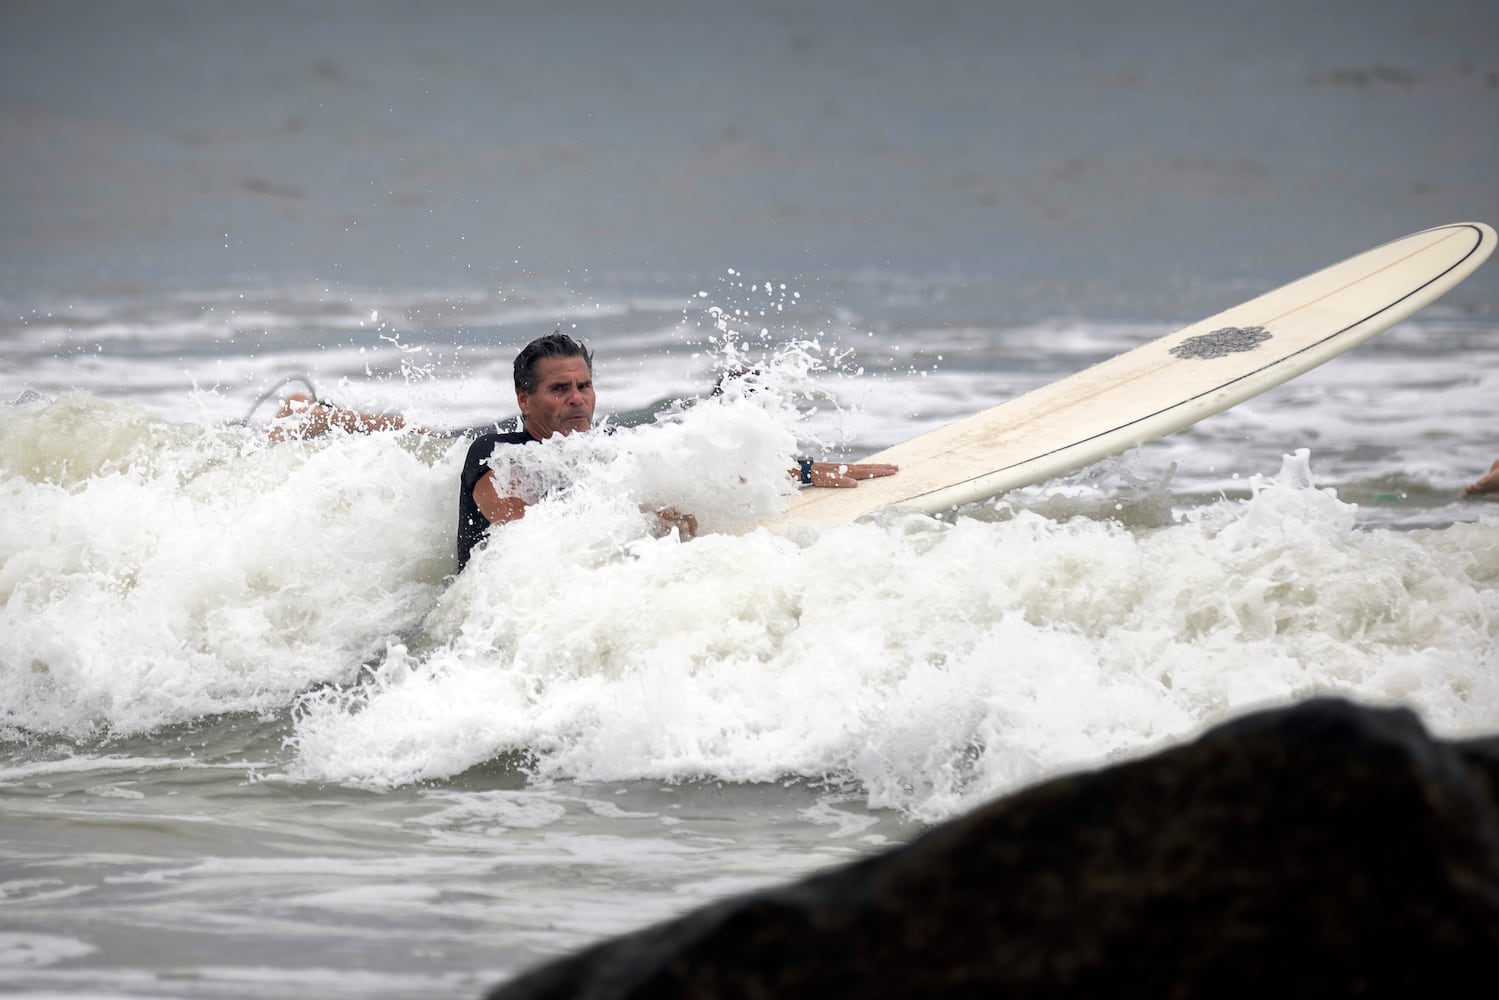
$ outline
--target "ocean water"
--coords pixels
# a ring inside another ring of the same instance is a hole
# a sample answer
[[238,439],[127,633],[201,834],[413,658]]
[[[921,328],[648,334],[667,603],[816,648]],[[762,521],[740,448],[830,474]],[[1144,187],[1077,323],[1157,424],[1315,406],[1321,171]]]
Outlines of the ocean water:
[[[780,534],[756,526],[783,502],[788,454],[858,457],[1073,372],[1382,241],[1448,221],[1499,221],[1499,13],[1457,3],[1266,5],[1217,11],[1196,4],[554,3],[65,3],[0,5],[0,753],[0,993],[39,997],[474,997],[534,962],[722,897],[886,849],[986,801],[1056,774],[1148,754],[1250,710],[1322,694],[1412,707],[1444,737],[1499,731],[1499,505],[1457,494],[1499,457],[1499,264],[1350,354],[1193,428],[1075,473],[937,518],[886,513],[844,528]],[[463,440],[411,431],[272,444],[264,428],[280,394],[295,388],[441,430],[513,417],[510,362],[521,344],[558,326],[593,344],[601,412],[622,429],[549,449],[576,486],[507,528],[455,579],[452,532]],[[652,535],[638,504],[691,506],[707,530],[690,543]],[[765,392],[709,396],[720,372],[757,367]]]

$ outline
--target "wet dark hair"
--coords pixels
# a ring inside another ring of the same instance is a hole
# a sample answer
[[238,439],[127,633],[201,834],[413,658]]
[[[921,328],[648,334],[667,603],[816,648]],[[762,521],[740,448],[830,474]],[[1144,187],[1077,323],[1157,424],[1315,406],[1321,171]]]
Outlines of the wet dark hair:
[[583,357],[591,375],[592,369],[592,354],[585,345],[560,332],[560,328],[552,333],[532,341],[515,358],[513,369],[514,386],[517,392],[529,394],[535,391],[537,384],[537,365],[543,358],[562,358]]

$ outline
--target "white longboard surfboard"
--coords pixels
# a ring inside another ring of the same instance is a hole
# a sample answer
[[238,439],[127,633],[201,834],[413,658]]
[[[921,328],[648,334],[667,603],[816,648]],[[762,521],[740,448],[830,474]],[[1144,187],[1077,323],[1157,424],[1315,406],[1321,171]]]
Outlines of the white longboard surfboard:
[[1238,404],[1326,362],[1415,313],[1460,283],[1491,254],[1497,237],[1489,225],[1469,221],[1430,229],[1379,246],[1090,368],[861,460],[900,465],[898,475],[862,481],[856,489],[805,489],[771,526],[834,526],[890,505],[932,514],[1061,475],[1178,430]]

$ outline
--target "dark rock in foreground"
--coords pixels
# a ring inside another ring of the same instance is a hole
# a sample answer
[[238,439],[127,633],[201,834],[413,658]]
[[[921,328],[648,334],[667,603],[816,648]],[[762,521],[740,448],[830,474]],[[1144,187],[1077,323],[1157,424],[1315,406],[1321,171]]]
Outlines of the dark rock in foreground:
[[1459,996],[1492,979],[1499,964],[1499,739],[1462,744],[1433,741],[1413,714],[1322,700],[1238,720],[1154,757],[1051,781],[999,800],[893,851],[786,886],[735,898],[607,942],[531,972],[490,994],[493,999],[947,997],[1048,996]]

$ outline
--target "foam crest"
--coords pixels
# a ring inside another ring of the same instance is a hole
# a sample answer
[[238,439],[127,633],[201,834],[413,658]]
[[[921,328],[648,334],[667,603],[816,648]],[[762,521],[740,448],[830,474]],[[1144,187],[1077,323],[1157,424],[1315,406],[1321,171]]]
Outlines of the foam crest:
[[490,459],[498,477],[531,504],[546,498],[566,500],[575,511],[612,516],[605,508],[673,507],[696,514],[703,532],[736,530],[779,511],[792,488],[787,473],[796,444],[791,410],[772,396],[713,399],[689,408],[675,408],[648,426],[621,428],[616,432],[560,436],[522,448],[500,446]]
[[3,416],[4,494],[12,515],[0,524],[0,698],[6,723],[26,730],[72,734],[139,731],[222,712],[275,710],[312,684],[352,677],[360,663],[383,650],[390,636],[417,623],[451,566],[450,512],[455,456],[425,460],[390,436],[273,446],[244,428],[186,428],[143,417],[138,411],[82,397]]
[[443,597],[415,645],[394,649],[366,685],[307,697],[295,725],[296,777],[383,785],[450,776],[504,753],[525,752],[536,775],[554,778],[767,781],[789,777],[859,783],[871,804],[933,820],[1055,772],[1138,754],[1254,707],[1330,692],[1417,706],[1435,728],[1451,733],[1478,732],[1499,708],[1495,661],[1499,598],[1472,553],[1450,532],[1363,532],[1353,525],[1352,508],[1312,485],[1307,457],[1299,454],[1247,500],[1218,503],[1177,524],[1143,531],[1093,519],[1051,520],[1025,511],[1003,521],[895,516],[790,539],[762,530],[680,543],[643,534],[638,522],[581,516],[559,503],[508,527]]
[[[1499,554],[1491,522],[1400,532],[1360,527],[1357,507],[1317,484],[1307,452],[1286,456],[1277,475],[1251,479],[1248,499],[1214,501],[1173,518],[1155,487],[1142,494],[1148,517],[1092,499],[1096,484],[1072,482],[1061,501],[981,506],[947,521],[891,513],[837,529],[776,534],[755,525],[784,500],[787,456],[804,424],[766,366],[763,375],[729,381],[723,396],[668,408],[653,424],[508,450],[554,489],[521,520],[498,531],[453,580],[454,489],[465,447],[404,432],[272,445],[249,428],[179,426],[83,393],[0,410],[0,489],[12,515],[0,522],[0,709],[7,735],[133,733],[228,712],[293,713],[289,778],[385,787],[445,778],[513,754],[542,779],[764,782],[796,777],[857,787],[870,803],[933,819],[1052,773],[1143,752],[1252,708],[1327,693],[1414,705],[1443,733],[1479,733],[1499,710]],[[687,544],[659,529],[649,510],[668,504],[697,514],[705,534]]]

